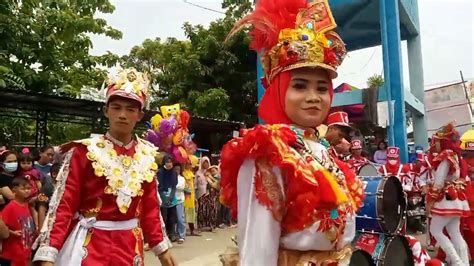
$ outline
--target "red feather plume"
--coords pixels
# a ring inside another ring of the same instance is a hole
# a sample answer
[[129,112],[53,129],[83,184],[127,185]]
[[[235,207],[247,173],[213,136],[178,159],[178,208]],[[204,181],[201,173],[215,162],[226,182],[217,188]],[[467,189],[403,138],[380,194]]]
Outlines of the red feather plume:
[[296,22],[297,16],[300,10],[308,7],[308,3],[307,0],[259,0],[254,11],[236,23],[234,27],[229,34],[227,38],[228,40],[230,38],[243,28],[249,25],[254,26],[250,33],[252,41],[249,47],[257,52],[264,50],[268,51],[269,50],[278,43],[279,34],[282,29],[290,28],[293,29],[296,27]]

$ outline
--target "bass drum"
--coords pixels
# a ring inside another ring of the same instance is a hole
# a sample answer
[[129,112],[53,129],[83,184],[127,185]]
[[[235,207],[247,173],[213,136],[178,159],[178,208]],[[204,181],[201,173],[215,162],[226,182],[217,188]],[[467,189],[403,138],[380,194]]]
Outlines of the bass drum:
[[408,242],[405,237],[399,235],[393,236],[387,236],[383,234],[362,233],[355,238],[354,245],[357,250],[353,252],[350,263],[351,266],[370,266],[374,265],[383,266],[410,266],[414,265],[413,255]]
[[358,175],[359,176],[368,177],[379,176],[377,168],[373,165],[369,163],[368,163],[359,168]]
[[397,234],[402,228],[405,220],[406,202],[402,186],[398,178],[392,176],[388,177],[374,176],[376,177],[360,177],[364,184],[366,197],[365,197],[362,208],[358,212],[356,218],[356,230],[364,232],[375,232],[391,234]]

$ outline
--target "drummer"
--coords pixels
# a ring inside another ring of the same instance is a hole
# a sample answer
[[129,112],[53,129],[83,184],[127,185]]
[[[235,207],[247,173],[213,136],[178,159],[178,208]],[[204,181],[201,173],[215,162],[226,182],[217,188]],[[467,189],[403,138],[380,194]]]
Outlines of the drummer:
[[362,155],[362,141],[358,139],[355,139],[351,141],[351,155],[348,161],[348,163],[351,169],[358,173],[360,168],[370,162],[369,161],[369,160]]
[[330,146],[328,150],[330,155],[335,159],[339,159],[346,162],[345,158],[349,155],[351,145],[349,141],[350,137],[350,133],[352,129],[349,123],[348,113],[340,111],[329,114],[327,120],[327,124],[328,128],[325,137],[325,139],[329,142]]

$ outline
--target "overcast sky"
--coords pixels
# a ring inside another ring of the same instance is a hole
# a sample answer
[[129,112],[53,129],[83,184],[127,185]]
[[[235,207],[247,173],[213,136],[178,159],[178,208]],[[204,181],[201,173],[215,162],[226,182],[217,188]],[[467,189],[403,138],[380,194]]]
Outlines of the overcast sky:
[[[424,78],[426,85],[441,83],[460,80],[459,70],[463,71],[464,77],[469,79],[474,77],[474,0],[418,0],[419,4],[423,56]],[[141,43],[147,38],[159,38],[175,37],[183,40],[185,37],[181,28],[184,22],[206,25],[223,15],[219,13],[194,6],[182,0],[110,0],[116,7],[115,13],[101,16],[107,19],[109,24],[123,32],[123,39],[116,41],[100,36],[93,36],[94,47],[91,54],[100,54],[110,51],[119,55],[127,54],[132,47]],[[358,87],[365,87],[367,78],[376,73],[380,74],[383,70],[381,46],[352,52],[348,56],[339,70],[339,76],[335,85],[345,82]],[[221,12],[221,0],[186,0],[190,2]],[[406,52],[406,46],[404,42],[403,47],[404,74],[405,84],[408,85],[408,74]]]

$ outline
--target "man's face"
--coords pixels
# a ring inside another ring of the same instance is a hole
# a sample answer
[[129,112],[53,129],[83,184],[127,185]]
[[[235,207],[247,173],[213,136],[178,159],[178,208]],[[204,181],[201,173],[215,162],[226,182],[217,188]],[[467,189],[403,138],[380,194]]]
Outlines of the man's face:
[[114,133],[122,135],[127,134],[131,134],[137,122],[139,122],[143,117],[144,113],[140,108],[140,104],[136,101],[128,99],[121,97],[113,97],[109,102],[104,111],[105,116],[109,119],[109,130]]
[[[345,129],[342,127],[335,125],[336,126],[331,126],[329,127],[325,137],[327,141],[332,145],[330,146],[336,146],[342,142],[344,138],[347,141],[349,138],[347,133]],[[349,145],[350,147],[350,142]]]
[[353,154],[357,156],[360,156],[362,153],[362,149],[351,149],[352,153]]

